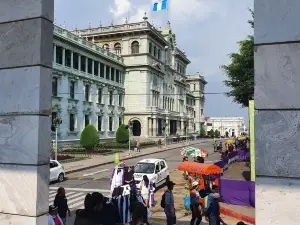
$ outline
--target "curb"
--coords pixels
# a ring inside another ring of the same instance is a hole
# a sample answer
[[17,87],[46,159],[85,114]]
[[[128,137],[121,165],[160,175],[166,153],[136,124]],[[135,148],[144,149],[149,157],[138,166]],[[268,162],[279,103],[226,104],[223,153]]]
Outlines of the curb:
[[[125,160],[137,158],[143,156],[145,156],[157,153],[164,152],[179,148],[186,147],[184,146],[176,146],[178,147],[173,147],[165,149],[161,149],[158,151],[151,152],[143,154],[136,155],[128,157],[121,159],[119,160]],[[76,169],[73,169],[65,172],[65,174],[69,174],[84,170],[90,169],[93,168],[100,166],[114,163],[114,160],[110,160],[112,161],[109,161],[101,163],[94,165],[84,167]],[[205,143],[207,141],[201,141],[201,142],[193,144],[188,145],[191,146],[201,143]]]
[[253,218],[248,216],[242,215],[244,214],[237,213],[231,210],[227,209],[223,207],[221,207],[220,210],[221,214],[232,217],[237,219],[248,223],[256,225],[255,224],[255,218]]

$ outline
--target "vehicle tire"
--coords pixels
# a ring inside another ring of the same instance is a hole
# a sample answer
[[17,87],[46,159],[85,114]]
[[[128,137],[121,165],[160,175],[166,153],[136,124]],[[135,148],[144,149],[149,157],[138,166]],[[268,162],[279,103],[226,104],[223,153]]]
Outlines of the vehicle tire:
[[170,180],[170,176],[168,175],[166,179],[166,185]]
[[60,173],[58,177],[58,182],[63,182],[64,180],[64,174],[62,173]]

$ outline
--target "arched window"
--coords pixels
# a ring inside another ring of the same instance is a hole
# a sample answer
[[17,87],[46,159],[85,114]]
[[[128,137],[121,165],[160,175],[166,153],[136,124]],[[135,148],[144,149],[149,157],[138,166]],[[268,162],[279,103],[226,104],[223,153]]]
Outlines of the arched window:
[[110,49],[108,44],[104,44],[103,46],[104,50],[105,48],[108,52],[109,50]]
[[116,54],[121,55],[121,44],[120,43],[116,43],[115,42],[114,49],[116,53]]
[[139,42],[135,41],[133,42],[132,42],[131,46],[131,50],[132,54],[138,54],[139,52]]

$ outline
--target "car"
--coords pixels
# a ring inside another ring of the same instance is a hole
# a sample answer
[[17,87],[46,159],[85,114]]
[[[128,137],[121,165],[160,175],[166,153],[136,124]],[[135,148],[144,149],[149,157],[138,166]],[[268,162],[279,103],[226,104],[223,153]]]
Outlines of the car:
[[138,189],[139,188],[139,184],[142,180],[144,175],[147,175],[150,182],[151,181],[154,185],[154,187],[158,187],[160,185],[169,181],[170,179],[168,166],[165,160],[161,159],[157,159],[151,158],[153,159],[144,159],[140,161],[135,165],[134,174],[134,178],[137,184]]
[[64,167],[56,160],[50,160],[50,182],[56,181],[61,182],[63,182],[65,178],[65,174]]

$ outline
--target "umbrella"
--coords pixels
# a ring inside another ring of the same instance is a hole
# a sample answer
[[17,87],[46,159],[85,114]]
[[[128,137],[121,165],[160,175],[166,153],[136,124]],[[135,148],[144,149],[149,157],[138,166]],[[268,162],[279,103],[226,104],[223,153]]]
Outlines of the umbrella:
[[189,158],[192,154],[195,154],[197,150],[200,151],[196,148],[192,147],[186,147],[188,148],[184,148],[181,152],[181,155],[184,155],[186,152],[188,155]]

